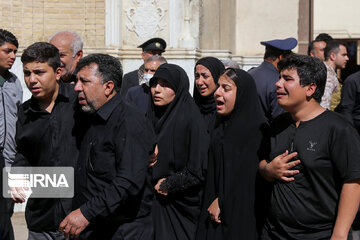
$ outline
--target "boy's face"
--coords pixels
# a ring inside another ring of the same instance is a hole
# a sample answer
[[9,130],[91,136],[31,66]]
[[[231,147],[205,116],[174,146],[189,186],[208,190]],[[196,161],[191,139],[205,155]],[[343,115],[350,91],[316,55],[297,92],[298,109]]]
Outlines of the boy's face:
[[307,101],[307,96],[308,86],[301,86],[300,79],[298,75],[297,69],[285,69],[281,71],[280,75],[281,75],[279,80],[276,84],[276,88],[277,98],[278,104],[285,110],[289,112],[295,112],[301,109]]
[[61,69],[57,68],[55,72],[54,72],[53,68],[46,63],[34,62],[30,62],[23,65],[24,78],[25,82],[28,88],[31,92],[33,96],[41,102],[47,102],[45,103],[51,102],[54,98],[55,94],[57,94],[59,81],[61,74]]
[[0,69],[10,69],[14,63],[16,58],[17,47],[10,43],[6,42],[1,46],[0,47]]

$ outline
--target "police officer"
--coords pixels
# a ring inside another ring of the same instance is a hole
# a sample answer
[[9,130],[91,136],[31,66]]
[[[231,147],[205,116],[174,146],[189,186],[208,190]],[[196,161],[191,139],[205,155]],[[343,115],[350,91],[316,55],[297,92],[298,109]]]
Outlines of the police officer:
[[284,112],[284,110],[278,106],[277,99],[276,88],[275,84],[279,79],[279,74],[277,66],[278,62],[282,59],[292,54],[292,49],[296,47],[298,41],[294,38],[286,38],[288,39],[279,40],[279,39],[267,41],[262,41],[261,44],[265,46],[264,60],[261,65],[257,67],[250,70],[249,74],[254,78],[256,85],[262,108],[269,123],[271,123],[274,118]]
[[[166,47],[166,43],[164,39],[160,38],[152,38],[142,44],[138,46],[138,48],[142,48],[142,58],[145,63],[146,59],[152,56],[156,55],[161,56],[163,52],[165,52]],[[144,71],[144,63],[139,69],[135,70],[124,75],[120,92],[121,96],[125,97],[127,92],[129,88],[139,85],[143,77]]]

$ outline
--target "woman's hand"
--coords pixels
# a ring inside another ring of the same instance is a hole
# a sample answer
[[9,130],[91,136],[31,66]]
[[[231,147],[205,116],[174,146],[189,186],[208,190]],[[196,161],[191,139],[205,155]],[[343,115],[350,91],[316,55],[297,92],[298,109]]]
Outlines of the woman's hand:
[[154,187],[157,192],[158,193],[166,196],[168,193],[160,188],[161,183],[165,180],[166,180],[166,178],[162,178],[160,179],[159,179],[156,185],[154,186],[156,187]]
[[217,223],[221,223],[220,216],[219,218],[220,213],[220,210],[218,202],[218,198],[216,198],[209,207],[208,210],[209,216],[210,214],[210,219],[215,222]]

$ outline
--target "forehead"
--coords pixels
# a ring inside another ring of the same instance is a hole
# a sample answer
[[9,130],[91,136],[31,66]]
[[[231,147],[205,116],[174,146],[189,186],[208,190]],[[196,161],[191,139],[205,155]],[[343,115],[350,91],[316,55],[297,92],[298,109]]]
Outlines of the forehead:
[[343,45],[340,45],[339,48],[340,48],[340,52],[347,52],[347,48]]
[[145,68],[152,69],[153,68],[157,68],[158,67],[160,63],[157,61],[151,61],[146,63],[145,64]]
[[326,47],[326,43],[324,41],[320,41],[318,42],[314,42],[314,47],[317,48],[325,48]]
[[61,35],[55,37],[49,42],[59,49],[59,51],[71,51],[71,36]]
[[236,85],[234,81],[229,77],[225,74],[224,74],[222,75],[221,75],[218,81],[218,83],[219,85],[224,84],[232,85]]
[[210,70],[204,66],[200,64],[196,65],[196,71],[201,72],[210,72]]
[[6,49],[4,48],[15,50],[17,49],[17,47],[11,43],[7,42],[4,42],[4,44],[0,46],[0,48]]
[[77,75],[81,77],[92,77],[90,76],[100,77],[98,73],[98,65],[96,63],[92,63],[89,65],[85,66],[80,69]]
[[298,75],[297,68],[295,67],[288,67],[290,68],[286,68],[280,71],[282,72],[280,72],[281,76],[282,76],[286,75],[294,77],[299,77]]
[[36,69],[54,69],[46,62],[41,62],[35,61],[33,62],[29,62],[23,65],[23,69],[31,70]]

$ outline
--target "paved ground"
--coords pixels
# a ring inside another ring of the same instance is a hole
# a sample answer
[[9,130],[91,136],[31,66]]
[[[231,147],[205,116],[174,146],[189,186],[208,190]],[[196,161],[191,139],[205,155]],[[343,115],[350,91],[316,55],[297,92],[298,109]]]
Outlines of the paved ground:
[[15,212],[13,215],[12,220],[15,236],[15,240],[27,240],[28,235],[28,231],[26,226],[25,217],[25,213],[23,212]]

